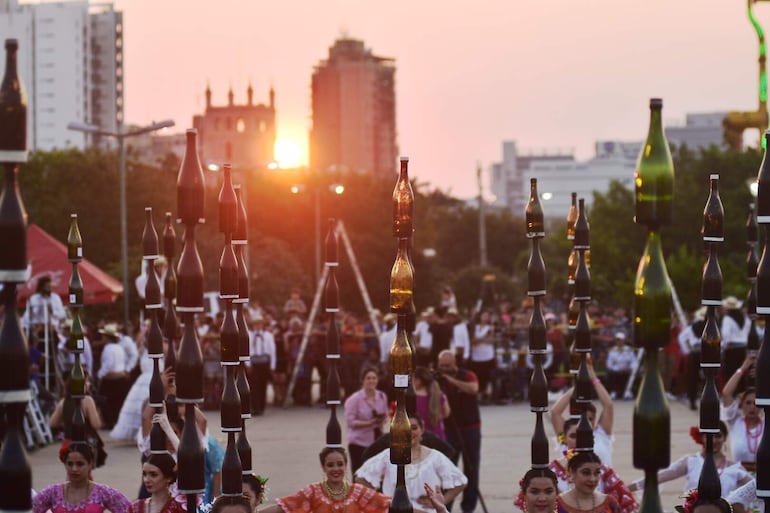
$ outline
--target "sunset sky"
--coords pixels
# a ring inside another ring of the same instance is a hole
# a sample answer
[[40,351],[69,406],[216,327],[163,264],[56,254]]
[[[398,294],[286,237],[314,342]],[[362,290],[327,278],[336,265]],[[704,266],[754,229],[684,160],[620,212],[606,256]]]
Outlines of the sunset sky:
[[[364,0],[116,0],[116,6],[124,12],[126,76],[126,120],[137,124],[172,117],[180,130],[190,126],[193,114],[203,111],[205,84],[211,83],[214,104],[225,104],[228,86],[233,85],[236,103],[244,103],[247,84],[252,81],[257,102],[266,102],[270,85],[275,86],[279,141],[288,148],[299,146],[303,163],[307,162],[307,133],[311,124],[310,82],[313,66],[326,57],[335,39],[343,35],[363,40],[375,54],[395,58],[398,138],[400,153],[410,157],[410,174],[461,197],[475,195],[475,167],[479,161],[485,170],[501,157],[501,141],[515,139],[523,152],[574,148],[579,159],[591,157],[597,139],[638,140],[646,135],[649,96],[663,97],[665,121],[684,123],[685,112],[757,109],[757,38],[746,16],[746,3],[738,0],[476,0],[391,0],[383,3]],[[770,1],[754,7],[760,22],[770,31]]]

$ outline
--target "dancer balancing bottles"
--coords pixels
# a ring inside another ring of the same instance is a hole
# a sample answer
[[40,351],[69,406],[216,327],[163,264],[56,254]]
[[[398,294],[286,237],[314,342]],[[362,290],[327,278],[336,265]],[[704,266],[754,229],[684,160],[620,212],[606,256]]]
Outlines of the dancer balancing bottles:
[[341,428],[337,416],[337,407],[341,404],[340,393],[340,380],[337,365],[340,359],[340,345],[339,332],[337,328],[336,316],[339,311],[339,296],[336,273],[339,264],[338,257],[338,242],[336,236],[336,223],[334,218],[329,218],[328,223],[328,229],[325,241],[325,265],[327,269],[327,275],[324,294],[324,305],[327,323],[326,342],[327,374],[326,387],[326,404],[330,411],[330,414],[326,429],[326,447],[342,448]]
[[4,308],[2,325],[0,332],[0,409],[3,413],[0,422],[6,427],[0,451],[0,510],[26,512],[31,510],[31,470],[22,442],[22,423],[30,396],[29,357],[27,341],[21,329],[16,303],[17,285],[28,280],[26,242],[27,214],[22,201],[17,181],[18,165],[27,161],[27,107],[26,96],[18,76],[17,65],[18,41],[9,38],[5,41],[6,61],[4,76],[0,88],[0,163],[4,170],[5,179],[0,202],[0,240],[4,246],[0,254],[0,281],[2,288],[0,295]]
[[[756,312],[763,317],[766,326],[770,325],[770,160],[767,143],[765,153],[758,175],[757,216],[757,223],[764,228],[765,234],[763,251],[757,270],[756,285],[757,301]],[[770,330],[765,329],[763,341],[759,350],[756,363],[756,405],[763,409],[765,418],[770,418],[770,341]],[[757,451],[757,466],[756,473],[757,497],[764,500],[766,511],[770,506],[770,430],[764,429]],[[770,131],[765,131],[765,143],[770,142]]]
[[222,496],[242,496],[242,467],[237,449],[235,435],[242,430],[241,401],[236,384],[236,371],[240,363],[239,344],[239,331],[232,307],[233,301],[239,298],[238,261],[232,245],[232,238],[237,226],[238,200],[231,179],[231,166],[225,163],[223,184],[218,198],[219,214],[219,229],[226,238],[220,260],[220,299],[225,300],[225,313],[221,328],[221,363],[225,371],[221,405],[221,431],[227,435],[227,442],[222,469]]
[[84,338],[80,314],[83,304],[83,286],[78,267],[83,255],[82,239],[77,222],[77,215],[73,212],[67,238],[68,258],[73,267],[68,289],[68,303],[73,316],[73,325],[70,332],[71,335],[67,342],[68,349],[75,357],[75,361],[71,370],[69,387],[70,397],[74,401],[73,416],[69,432],[64,435],[71,440],[80,440],[85,441],[86,437],[85,426],[85,419],[83,414],[81,402],[86,393],[85,386],[86,379],[81,361],[81,357],[84,350]]
[[[143,258],[148,278],[145,287],[145,307],[149,325],[147,336],[147,345],[148,357],[153,361],[153,372],[149,386],[149,405],[153,408],[155,413],[162,413],[165,393],[160,370],[160,360],[164,358],[163,345],[163,337],[158,320],[158,315],[163,308],[160,285],[154,269],[156,261],[159,257],[159,242],[152,216],[152,208],[145,207],[145,223],[142,236]],[[150,449],[152,454],[163,454],[168,452],[166,435],[159,422],[153,422],[150,432]]]
[[701,366],[706,378],[700,406],[700,433],[706,435],[706,453],[698,487],[699,497],[715,500],[721,496],[721,484],[713,453],[713,437],[719,434],[719,421],[720,403],[716,383],[716,376],[721,360],[721,336],[719,330],[716,308],[722,304],[722,275],[718,260],[717,249],[719,244],[724,241],[724,212],[718,189],[719,174],[711,174],[710,179],[710,191],[703,214],[702,236],[707,253],[707,260],[703,271],[701,304],[707,306],[706,321],[701,341]]
[[657,361],[658,349],[668,345],[670,334],[672,295],[668,275],[661,248],[660,229],[672,221],[674,170],[669,147],[662,126],[662,100],[654,97],[650,102],[650,123],[646,141],[640,152],[635,173],[635,222],[648,228],[646,247],[638,266],[634,289],[634,343],[645,352],[644,370],[633,413],[633,462],[635,467],[645,471],[645,484],[641,506],[642,513],[663,512],[658,487],[657,472],[670,464],[670,413]]
[[232,301],[236,306],[235,316],[238,330],[238,356],[239,364],[237,368],[236,385],[240,399],[241,415],[241,428],[237,440],[237,449],[243,475],[252,474],[252,450],[246,434],[245,421],[251,417],[251,408],[250,389],[246,375],[246,368],[245,364],[249,359],[249,334],[245,316],[245,309],[249,301],[249,277],[245,257],[245,252],[248,241],[248,235],[247,216],[240,185],[235,185],[234,188],[237,200],[236,221],[236,227],[232,238],[232,242],[238,261],[237,279],[238,285],[238,298]]
[[405,484],[405,466],[411,462],[411,427],[407,412],[407,391],[411,384],[411,379],[413,359],[412,348],[407,330],[408,316],[412,310],[412,301],[414,289],[414,274],[408,254],[409,241],[414,231],[413,220],[414,195],[408,178],[408,157],[401,157],[399,177],[393,193],[393,236],[398,239],[398,250],[395,262],[391,270],[390,289],[390,310],[397,315],[397,333],[390,351],[390,372],[396,399],[396,410],[390,425],[391,440],[390,451],[390,462],[396,465],[397,470],[396,485],[389,509],[390,513],[411,513],[413,509]]
[[194,511],[196,507],[196,497],[205,491],[204,474],[204,449],[198,436],[195,420],[195,405],[203,402],[203,363],[197,331],[194,324],[194,314],[204,312],[203,295],[203,268],[195,238],[195,226],[204,221],[204,178],[197,151],[197,130],[189,129],[186,135],[187,139],[186,150],[177,179],[177,210],[179,222],[185,225],[184,244],[177,268],[177,311],[182,315],[183,331],[176,365],[177,402],[185,405],[185,420],[178,450],[178,492],[187,496],[187,511]]
[[[530,407],[536,418],[531,444],[531,464],[533,469],[543,469],[549,466],[549,447],[543,421],[543,414],[548,411],[548,386],[543,365],[547,350],[545,321],[543,316],[541,303],[546,291],[546,282],[545,267],[540,248],[540,242],[545,234],[543,229],[539,232],[534,230],[530,231],[530,224],[528,219],[527,224],[527,235],[531,241],[531,251],[528,266],[528,296],[532,297],[534,302],[532,315],[529,324],[529,353],[533,356],[534,367],[529,386]],[[537,195],[537,184],[536,179],[532,179],[532,188]],[[542,209],[539,210],[542,218]]]

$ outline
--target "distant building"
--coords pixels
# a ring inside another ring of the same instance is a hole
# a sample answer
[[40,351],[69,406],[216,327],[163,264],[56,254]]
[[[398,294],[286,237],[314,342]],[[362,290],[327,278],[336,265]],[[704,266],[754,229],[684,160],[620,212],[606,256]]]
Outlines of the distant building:
[[236,169],[257,169],[264,168],[273,161],[276,137],[275,110],[275,94],[272,87],[269,92],[269,104],[255,104],[253,100],[253,90],[250,84],[247,89],[247,99],[245,104],[235,104],[232,88],[228,92],[228,100],[226,105],[218,106],[212,104],[212,94],[210,88],[206,87],[206,109],[204,114],[193,116],[193,125],[198,131],[198,149],[203,167],[211,165],[220,166],[228,162]]
[[[566,217],[571,201],[571,192],[577,192],[578,196],[584,198],[587,207],[592,204],[594,192],[607,193],[611,181],[617,180],[630,189],[634,188],[633,179],[637,159],[644,141],[623,142],[619,141],[600,141],[595,143],[595,156],[586,161],[576,161],[572,151],[556,151],[521,154],[513,141],[503,141],[503,161],[492,164],[490,177],[491,191],[495,197],[492,206],[509,209],[515,215],[522,216],[529,196],[529,178],[538,178],[538,190],[546,217],[557,218]],[[715,145],[721,149],[725,148],[722,125],[726,112],[687,114],[685,126],[666,126],[665,131],[670,144],[677,146],[686,145],[690,150],[697,151]]]
[[728,112],[715,112],[713,113],[699,113],[687,114],[685,125],[681,126],[669,126],[665,128],[666,135],[670,143],[676,146],[686,145],[691,150],[706,149],[713,145],[721,149],[726,149],[724,134],[722,123]]
[[389,176],[396,173],[398,153],[396,131],[394,74],[395,76],[395,59],[373,55],[370,49],[365,48],[363,41],[351,39],[338,39],[329,50],[329,57],[315,67],[312,77],[312,128],[310,136],[310,168],[319,171],[335,170],[359,172]]
[[74,0],[33,4],[19,4],[18,0],[0,0],[0,32],[4,38],[16,38],[19,42],[19,73],[27,93],[29,114],[28,131],[28,145],[31,150],[48,150],[73,146],[81,148],[98,141],[97,137],[67,129],[67,123],[74,122],[94,124],[114,132],[123,121],[123,28],[122,13],[114,10],[112,3],[89,4],[88,0]]

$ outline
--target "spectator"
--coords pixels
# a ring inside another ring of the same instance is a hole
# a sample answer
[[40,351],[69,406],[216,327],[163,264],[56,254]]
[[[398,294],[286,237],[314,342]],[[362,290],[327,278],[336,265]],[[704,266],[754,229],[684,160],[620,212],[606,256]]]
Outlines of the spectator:
[[37,333],[39,327],[48,326],[58,331],[61,323],[66,317],[66,311],[63,305],[61,297],[56,293],[52,291],[52,278],[48,275],[43,275],[38,279],[35,293],[30,296],[27,302],[27,306],[22,318],[22,323],[25,328],[30,328]]
[[126,355],[124,349],[119,345],[120,335],[117,323],[108,323],[99,332],[107,338],[107,343],[103,349],[101,357],[101,364],[97,375],[100,381],[99,391],[104,400],[102,404],[102,411],[105,429],[112,429],[117,421],[120,409],[128,392],[130,385],[129,376],[126,366]]
[[291,288],[290,296],[282,308],[285,315],[289,317],[296,316],[305,317],[307,313],[307,308],[305,303],[300,296],[300,290],[297,288]]
[[362,456],[365,449],[381,436],[383,425],[387,416],[388,402],[385,393],[377,389],[379,379],[377,369],[372,368],[365,368],[362,372],[359,389],[348,397],[344,404],[350,460],[352,475],[356,472],[363,462]]
[[479,474],[481,451],[481,419],[478,401],[479,384],[478,379],[474,373],[468,370],[458,368],[455,356],[450,350],[444,350],[438,356],[439,383],[449,402],[451,413],[445,423],[449,443],[463,456],[463,470],[468,480],[467,488],[463,492],[461,507],[463,513],[472,513],[475,509],[478,499]]
[[489,397],[487,388],[490,382],[491,375],[496,363],[495,356],[494,327],[491,321],[491,314],[487,311],[482,311],[479,317],[479,321],[474,327],[471,342],[470,359],[468,363],[468,368],[478,376],[478,387],[482,401],[486,401]]
[[253,323],[254,330],[251,336],[250,349],[250,360],[247,364],[247,372],[251,393],[251,409],[253,415],[263,415],[266,404],[268,382],[272,373],[275,369],[276,363],[276,349],[273,334],[265,328],[264,318],[259,316],[254,318]]
[[471,345],[469,333],[467,324],[460,317],[459,313],[456,308],[448,308],[446,315],[447,321],[453,328],[453,335],[450,347],[453,351],[458,362],[462,363],[468,360],[470,356]]
[[621,397],[625,400],[632,399],[631,393],[625,393],[626,387],[632,371],[636,364],[636,351],[631,347],[626,344],[626,334],[623,332],[616,332],[614,338],[615,344],[609,351],[607,357],[607,382],[611,398],[614,399]]
[[435,321],[435,312],[433,307],[429,307],[421,313],[419,319],[416,324],[414,334],[415,337],[414,344],[416,351],[415,361],[418,366],[432,367],[435,361],[431,360],[432,338],[432,334],[430,330],[431,323]]

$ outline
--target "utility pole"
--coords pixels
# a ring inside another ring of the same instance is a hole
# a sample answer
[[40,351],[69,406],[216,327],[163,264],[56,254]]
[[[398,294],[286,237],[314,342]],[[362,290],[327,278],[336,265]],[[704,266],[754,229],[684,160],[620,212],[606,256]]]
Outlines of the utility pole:
[[477,167],[476,172],[478,191],[479,217],[479,240],[480,262],[480,267],[486,267],[488,263],[487,258],[487,245],[486,234],[485,211],[485,206],[483,196],[482,175],[481,162],[477,162]]

